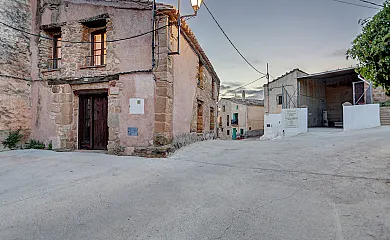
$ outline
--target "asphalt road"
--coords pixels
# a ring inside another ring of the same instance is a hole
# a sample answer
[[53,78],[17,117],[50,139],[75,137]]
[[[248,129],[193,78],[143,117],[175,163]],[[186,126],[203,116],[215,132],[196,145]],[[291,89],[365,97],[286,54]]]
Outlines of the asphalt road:
[[256,239],[272,240],[276,239],[307,240],[324,239],[347,240],[373,239],[390,240],[390,128],[383,128],[345,133],[336,131],[328,132],[314,132],[304,135],[276,141],[211,141],[194,144],[179,151],[169,159],[146,159],[134,157],[120,157],[89,153],[59,153],[48,151],[13,151],[0,153],[0,239],[43,239],[47,240],[66,239],[180,239]]

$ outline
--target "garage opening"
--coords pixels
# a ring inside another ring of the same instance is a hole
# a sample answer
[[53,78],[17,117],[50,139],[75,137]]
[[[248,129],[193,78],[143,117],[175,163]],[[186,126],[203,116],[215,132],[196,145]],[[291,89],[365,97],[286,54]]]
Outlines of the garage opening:
[[355,96],[357,91],[357,95],[362,96],[359,100],[364,102],[364,94],[358,94],[360,93],[364,93],[366,87],[364,83],[361,83],[353,67],[346,69],[341,69],[333,71],[309,75],[298,78],[299,90],[299,106],[304,106],[308,108],[308,127],[343,127],[343,104],[346,103],[354,104],[354,89],[353,85],[355,84]]

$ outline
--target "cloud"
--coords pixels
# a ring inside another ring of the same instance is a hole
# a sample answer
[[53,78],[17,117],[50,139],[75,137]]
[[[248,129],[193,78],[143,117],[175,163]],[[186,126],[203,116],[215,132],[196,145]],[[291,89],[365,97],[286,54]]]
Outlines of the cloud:
[[225,97],[232,97],[236,96],[237,97],[241,97],[242,91],[245,90],[246,98],[257,99],[264,99],[264,92],[263,90],[251,89],[240,89],[238,90],[229,92]]
[[331,57],[346,57],[346,55],[347,49],[339,49],[337,50],[336,50],[329,55]]
[[232,86],[226,85],[221,85],[220,88],[221,92],[222,91],[228,90],[232,88]]
[[233,87],[238,87],[242,85],[242,83],[236,82],[227,82],[222,85]]
[[251,62],[255,65],[258,65],[264,62],[258,59],[255,59]]

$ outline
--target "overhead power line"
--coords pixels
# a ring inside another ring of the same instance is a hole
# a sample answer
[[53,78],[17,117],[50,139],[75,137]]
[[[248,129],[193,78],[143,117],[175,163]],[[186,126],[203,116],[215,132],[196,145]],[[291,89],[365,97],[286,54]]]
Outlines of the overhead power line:
[[349,2],[341,0],[329,0],[332,1],[340,3],[352,5],[366,8],[374,9],[378,9],[380,8],[374,7],[373,7],[365,5],[354,3]]
[[238,90],[254,83],[261,80],[262,79],[266,77],[267,76],[263,76],[251,82],[236,88],[232,90],[227,91],[226,93],[222,95],[222,97],[227,95],[229,93],[234,92]]
[[[118,39],[106,40],[106,42],[116,42],[133,39],[136,38],[149,34],[167,27],[170,25],[166,25],[150,31],[133,36],[129,37],[122,38]],[[45,39],[54,41],[56,39],[38,34],[32,33],[12,26],[0,21],[0,24],[2,24],[7,27],[12,29],[29,35],[34,36]],[[65,43],[82,44],[91,44],[94,42],[86,41],[72,41],[62,40],[61,42]]]
[[209,8],[208,7],[204,1],[203,3],[206,9],[209,13],[219,28],[230,43],[240,56],[244,59],[247,64],[257,72],[263,75],[267,75],[266,74],[260,71],[250,63],[248,59],[241,53],[228,36],[219,23],[211,12]]
[[375,6],[384,7],[384,5],[380,4],[379,4],[365,0],[358,0],[358,1],[373,5]]

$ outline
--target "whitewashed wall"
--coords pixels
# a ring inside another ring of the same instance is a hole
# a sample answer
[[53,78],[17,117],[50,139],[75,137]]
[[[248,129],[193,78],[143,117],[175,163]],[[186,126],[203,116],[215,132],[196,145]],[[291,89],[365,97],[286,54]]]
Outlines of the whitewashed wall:
[[380,126],[380,109],[379,104],[366,104],[368,105],[345,106],[343,108],[343,123],[344,131],[348,131],[362,129],[372,128]]
[[284,136],[292,136],[308,132],[308,109],[306,108],[297,108],[293,109],[283,109],[282,112],[281,117],[282,121],[282,125],[284,129]]
[[281,114],[265,114],[264,117],[264,135],[260,138],[263,140],[267,140],[276,138],[284,136],[283,135],[283,129],[282,125]]
[[308,132],[308,108],[297,108],[295,109],[283,109],[281,114],[265,114],[264,119],[264,135],[260,138],[263,140],[275,139],[280,138],[287,136],[292,136]]

